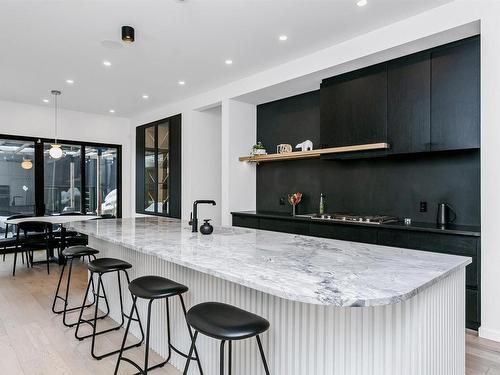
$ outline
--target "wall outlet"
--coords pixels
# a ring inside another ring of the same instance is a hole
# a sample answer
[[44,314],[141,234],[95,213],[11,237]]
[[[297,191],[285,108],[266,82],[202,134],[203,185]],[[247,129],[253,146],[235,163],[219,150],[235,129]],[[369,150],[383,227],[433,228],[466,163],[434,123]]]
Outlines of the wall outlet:
[[279,204],[281,205],[285,205],[285,199],[284,197],[280,197],[279,200]]
[[420,204],[420,212],[427,212],[427,202],[425,201],[421,201]]

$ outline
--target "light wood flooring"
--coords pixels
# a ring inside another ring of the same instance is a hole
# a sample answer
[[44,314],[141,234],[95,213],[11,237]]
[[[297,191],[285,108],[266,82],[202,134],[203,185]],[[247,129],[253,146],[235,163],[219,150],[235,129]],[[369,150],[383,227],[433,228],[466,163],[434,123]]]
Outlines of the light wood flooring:
[[[97,361],[90,356],[90,340],[79,341],[74,338],[74,329],[63,327],[61,315],[53,315],[51,310],[52,298],[61,268],[51,263],[51,274],[47,275],[43,264],[27,270],[23,265],[19,265],[16,277],[11,276],[12,257],[7,257],[6,262],[0,262],[0,375],[58,375],[62,374],[79,375],[111,375],[114,371],[116,356]],[[500,375],[500,343],[478,338],[474,332],[468,331],[466,336],[467,340],[467,375]],[[73,301],[80,303],[86,282],[86,266],[77,261],[77,265],[73,273]],[[122,330],[101,336],[96,347],[98,352],[119,347],[123,334]],[[142,364],[144,346],[127,351],[127,355]],[[179,375],[180,372],[168,365],[151,373],[159,375]],[[122,362],[119,374],[131,374],[135,372],[131,366]],[[162,358],[152,352],[150,364],[158,363]],[[72,320],[77,317],[72,315]],[[112,324],[108,321],[104,324]]]

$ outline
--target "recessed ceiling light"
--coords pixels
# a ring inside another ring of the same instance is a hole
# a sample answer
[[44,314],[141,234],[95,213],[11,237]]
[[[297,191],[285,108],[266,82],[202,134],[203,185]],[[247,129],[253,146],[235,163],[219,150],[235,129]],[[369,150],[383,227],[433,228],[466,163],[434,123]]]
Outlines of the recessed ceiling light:
[[357,6],[362,7],[366,5],[367,5],[367,0],[360,0],[356,2]]
[[115,110],[114,109],[110,109],[109,112],[111,113],[115,113]]
[[230,65],[234,62],[230,59],[226,59],[225,62],[226,65]]
[[104,62],[103,60],[103,65],[107,67],[110,67],[112,65],[110,61],[105,60]]
[[149,97],[149,95],[145,94],[143,94],[142,97],[144,99],[148,99]]
[[286,41],[288,39],[287,35],[280,35],[279,38],[280,41]]
[[66,81],[67,84],[74,84],[74,80],[68,79]]
[[43,99],[44,104],[45,103],[49,103],[49,100],[47,99]]
[[178,84],[181,85],[181,86],[186,84],[186,82],[181,80],[182,81],[178,81]]
[[122,41],[126,42],[127,43],[133,43],[135,39],[135,31],[133,27],[129,26],[122,26]]

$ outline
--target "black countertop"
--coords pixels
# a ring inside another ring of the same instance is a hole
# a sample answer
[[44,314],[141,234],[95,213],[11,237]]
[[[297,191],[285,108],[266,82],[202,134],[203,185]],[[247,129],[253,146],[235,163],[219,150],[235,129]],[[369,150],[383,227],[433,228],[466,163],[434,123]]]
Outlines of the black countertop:
[[257,217],[277,219],[303,221],[336,225],[343,225],[360,226],[376,228],[384,228],[402,230],[406,230],[460,235],[480,237],[480,226],[457,225],[451,224],[442,227],[432,223],[413,222],[408,225],[403,222],[398,222],[382,224],[376,224],[349,222],[344,222],[314,219],[303,216],[295,216],[295,217],[288,213],[263,211],[242,211],[238,212],[231,212],[232,215]]

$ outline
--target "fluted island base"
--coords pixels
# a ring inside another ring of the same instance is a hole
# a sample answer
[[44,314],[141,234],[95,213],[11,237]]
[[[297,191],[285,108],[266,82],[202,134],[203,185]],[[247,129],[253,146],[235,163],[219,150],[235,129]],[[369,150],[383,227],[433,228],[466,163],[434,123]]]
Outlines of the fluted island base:
[[[116,257],[132,263],[131,278],[149,274],[160,275],[187,285],[190,289],[186,296],[187,307],[205,301],[219,301],[233,304],[267,318],[271,324],[271,330],[263,336],[263,344],[269,363],[271,374],[276,375],[448,375],[465,375],[465,267],[458,270],[407,300],[396,304],[372,307],[333,307],[295,302],[270,295],[138,252],[134,250],[89,236],[89,245],[101,251],[100,257]],[[250,375],[264,374],[255,340],[248,340],[233,345],[233,374]],[[151,348],[163,356],[167,356],[166,316],[164,303],[156,303],[153,311]],[[218,342],[200,335],[197,343],[205,373],[209,375],[218,374]],[[173,343],[181,349],[187,351],[189,346],[189,338],[180,307],[176,298],[171,300],[172,334]],[[119,307],[116,278],[103,277],[109,297],[113,319],[118,320]],[[185,360],[174,353],[170,363],[182,370]],[[140,302],[139,307],[143,320],[146,315],[145,304]],[[189,374],[198,374],[197,366],[192,366]],[[138,334],[137,328],[133,327],[132,333]],[[126,302],[130,309],[130,298]]]

